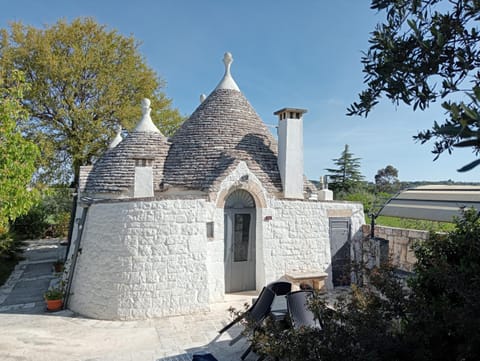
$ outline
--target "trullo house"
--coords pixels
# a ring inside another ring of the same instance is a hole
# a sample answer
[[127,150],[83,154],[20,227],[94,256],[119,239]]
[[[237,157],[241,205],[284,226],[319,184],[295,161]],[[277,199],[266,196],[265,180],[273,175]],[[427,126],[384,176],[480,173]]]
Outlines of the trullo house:
[[270,132],[239,88],[230,73],[232,58],[228,52],[224,58],[225,74],[216,88],[205,98],[172,138],[168,139],[159,131],[150,118],[150,101],[143,100],[143,115],[136,128],[123,139],[118,135],[103,156],[92,167],[82,167],[76,225],[70,251],[70,273],[68,307],[79,314],[99,319],[126,320],[186,314],[208,310],[210,304],[222,301],[227,293],[261,289],[265,284],[297,272],[324,272],[328,275],[326,286],[331,289],[342,275],[341,266],[351,259],[364,217],[361,204],[333,201],[329,189],[319,190],[303,176],[303,116],[305,109],[283,108],[275,112],[278,117],[278,141]]

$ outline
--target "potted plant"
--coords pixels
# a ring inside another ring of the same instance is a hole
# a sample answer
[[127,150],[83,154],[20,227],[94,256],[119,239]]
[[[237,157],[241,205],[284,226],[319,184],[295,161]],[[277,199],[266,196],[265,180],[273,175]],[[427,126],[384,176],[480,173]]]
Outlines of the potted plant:
[[59,286],[51,288],[48,289],[44,294],[44,298],[46,302],[47,308],[47,310],[52,311],[57,311],[61,309],[63,305],[63,299],[64,295],[63,286],[62,288],[60,284]]
[[59,259],[53,263],[54,271],[56,273],[58,273],[63,272],[64,268],[64,263],[63,261]]

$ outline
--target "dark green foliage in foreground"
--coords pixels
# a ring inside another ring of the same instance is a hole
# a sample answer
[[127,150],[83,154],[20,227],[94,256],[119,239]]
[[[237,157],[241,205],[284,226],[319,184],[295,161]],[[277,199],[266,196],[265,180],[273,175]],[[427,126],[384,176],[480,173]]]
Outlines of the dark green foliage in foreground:
[[364,286],[353,286],[348,296],[337,301],[333,308],[327,306],[321,295],[316,296],[311,305],[312,310],[323,322],[323,332],[308,329],[295,331],[270,321],[265,323],[265,327],[255,333],[251,338],[257,353],[287,360],[358,361],[387,361],[480,360],[480,220],[476,210],[466,210],[463,218],[456,221],[456,229],[445,236],[433,238],[415,246],[415,253],[418,260],[414,275],[408,281],[408,286],[395,276],[394,270],[387,264],[370,270],[364,268],[362,280],[368,280]]
[[411,317],[409,325],[410,335],[418,341],[416,352],[421,359],[480,360],[480,216],[473,210],[468,210],[461,219],[456,222],[456,230],[441,238],[437,235],[423,245],[417,245],[415,251],[418,261],[415,269],[417,276],[412,279],[411,286],[414,294],[413,303],[415,317]]
[[10,233],[7,232],[0,235],[0,286],[2,286],[8,278],[18,262],[21,258],[21,242],[13,238]]

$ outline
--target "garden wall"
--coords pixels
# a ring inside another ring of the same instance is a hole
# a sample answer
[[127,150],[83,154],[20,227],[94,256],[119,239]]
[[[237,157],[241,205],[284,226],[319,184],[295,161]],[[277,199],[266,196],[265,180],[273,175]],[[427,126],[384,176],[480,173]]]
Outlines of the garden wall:
[[[395,266],[400,269],[409,272],[413,270],[413,266],[416,261],[415,255],[412,250],[412,246],[415,241],[423,241],[428,239],[430,232],[426,231],[406,229],[381,226],[375,226],[375,237],[382,238],[388,240],[388,250],[389,256]],[[364,237],[368,237],[370,234],[370,225],[363,225],[362,229]]]

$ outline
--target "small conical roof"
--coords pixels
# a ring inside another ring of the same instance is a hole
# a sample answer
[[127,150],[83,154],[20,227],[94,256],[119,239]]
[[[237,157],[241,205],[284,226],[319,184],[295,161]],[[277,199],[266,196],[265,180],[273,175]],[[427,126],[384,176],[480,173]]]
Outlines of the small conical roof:
[[143,113],[142,118],[133,132],[129,134],[126,138],[115,144],[118,139],[113,141],[114,146],[109,148],[103,155],[94,165],[87,178],[85,189],[85,193],[123,193],[133,189],[134,183],[136,161],[146,159],[153,169],[154,183],[154,189],[159,190],[160,185],[163,180],[163,166],[170,146],[167,140],[153,123],[150,117],[150,102],[147,98],[142,101],[142,107]]

